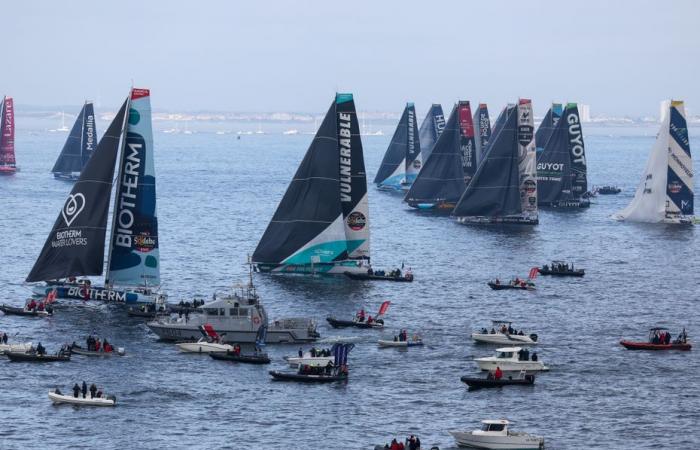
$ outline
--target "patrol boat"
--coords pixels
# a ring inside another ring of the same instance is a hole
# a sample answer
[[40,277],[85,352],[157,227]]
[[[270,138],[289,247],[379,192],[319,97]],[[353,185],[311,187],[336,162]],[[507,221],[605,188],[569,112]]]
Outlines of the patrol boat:
[[220,343],[255,343],[259,328],[267,324],[266,343],[302,343],[316,341],[320,336],[317,331],[315,322],[309,318],[288,318],[270,321],[253,284],[251,267],[248,286],[237,286],[230,295],[216,299],[197,308],[203,313],[185,316],[173,315],[150,322],[146,325],[161,339],[169,341],[195,341],[201,337],[200,326],[209,325],[220,335]]

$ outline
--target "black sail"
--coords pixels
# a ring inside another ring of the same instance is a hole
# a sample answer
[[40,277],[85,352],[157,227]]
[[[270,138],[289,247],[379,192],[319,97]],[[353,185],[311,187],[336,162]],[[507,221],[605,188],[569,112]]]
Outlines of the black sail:
[[86,110],[84,105],[79,114],[68,136],[61,152],[52,170],[53,173],[60,173],[81,172],[83,165],[81,148],[83,133],[83,126]]
[[444,128],[433,148],[431,155],[424,163],[422,168],[407,194],[405,200],[408,204],[415,207],[421,204],[452,203],[457,201],[466,187],[462,165],[461,138],[458,109],[458,105],[455,105]]
[[425,164],[432,152],[434,146],[444,129],[446,124],[444,116],[443,110],[440,104],[433,104],[428,112],[419,129],[419,138],[421,149],[423,166]]
[[488,217],[513,215],[521,212],[520,186],[518,160],[517,117],[513,110],[507,108],[506,121],[496,135],[492,135],[492,142],[483,162],[479,167],[475,175],[453,211],[453,215],[458,216]]
[[538,204],[544,206],[555,205],[563,201],[570,201],[573,197],[571,187],[571,160],[568,145],[568,128],[564,121],[560,120],[552,132],[543,148],[537,155],[537,190]]
[[568,103],[560,122],[564,122],[568,132],[568,148],[570,153],[571,161],[572,191],[575,198],[579,198],[588,190],[587,177],[587,170],[585,148],[579,113],[576,103]]
[[409,106],[407,105],[404,110],[384,156],[379,169],[374,179],[375,184],[381,185],[386,183],[400,187],[402,181],[405,176],[405,171],[402,165],[406,163],[407,148],[408,140],[408,118]]
[[[330,107],[309,148],[253,254],[253,262],[260,264],[280,264],[330,227],[344,213],[339,201],[340,191],[339,175],[340,157],[338,149],[336,101]],[[338,240],[345,237],[338,235]],[[341,228],[337,233],[343,233]]]
[[118,153],[127,102],[125,101],[97,146],[93,156],[84,169],[59,214],[39,256],[27,278],[27,282],[45,281],[74,276],[99,275],[103,273],[106,226],[116,159]]
[[473,118],[474,127],[476,128],[475,136],[476,146],[476,156],[477,166],[484,159],[485,151],[491,136],[492,131],[487,106],[485,103],[481,103],[475,112]]

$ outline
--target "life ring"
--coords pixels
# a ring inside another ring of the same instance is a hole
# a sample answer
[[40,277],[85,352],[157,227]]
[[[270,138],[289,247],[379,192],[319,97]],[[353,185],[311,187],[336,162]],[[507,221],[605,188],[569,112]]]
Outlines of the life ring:
[[256,316],[253,318],[253,322],[256,326],[257,325],[260,323],[260,318]]

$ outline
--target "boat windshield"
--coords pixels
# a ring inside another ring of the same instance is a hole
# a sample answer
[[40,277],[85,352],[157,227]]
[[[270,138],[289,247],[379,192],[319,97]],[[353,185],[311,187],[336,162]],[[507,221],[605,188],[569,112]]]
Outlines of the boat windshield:
[[493,424],[485,423],[484,425],[483,423],[481,430],[484,431],[503,431],[506,425],[502,424]]
[[500,354],[499,353],[498,358],[502,358],[506,359],[514,357],[512,352],[500,352]]

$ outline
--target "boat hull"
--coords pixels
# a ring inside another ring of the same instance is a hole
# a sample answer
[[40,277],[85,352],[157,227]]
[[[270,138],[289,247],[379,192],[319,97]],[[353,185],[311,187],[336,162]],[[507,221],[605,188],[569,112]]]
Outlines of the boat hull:
[[83,356],[92,357],[103,357],[124,356],[125,352],[121,349],[114,350],[110,352],[98,351],[91,351],[74,345],[71,349],[71,353]]
[[472,217],[468,216],[466,217],[456,217],[457,222],[463,224],[508,224],[531,225],[537,225],[539,222],[538,218],[532,218],[519,216],[493,217]]
[[[161,340],[170,341],[195,341],[201,338],[201,333],[197,325],[182,323],[175,324],[171,323],[163,323],[157,321],[146,324]],[[319,336],[310,334],[307,329],[277,329],[270,327],[267,332],[266,340],[266,344],[304,343],[316,341]],[[216,330],[221,336],[222,343],[256,343],[257,329],[253,329],[246,331],[228,329],[224,326],[216,326]]]
[[491,282],[487,282],[488,286],[493,290],[527,290],[531,291],[536,289],[534,286],[527,284],[524,286],[517,286],[509,284],[498,284]]
[[646,342],[638,342],[622,340],[620,344],[629,350],[652,350],[657,351],[668,350],[672,350],[689,351],[692,347],[691,343],[667,344],[654,344]]
[[285,359],[291,367],[296,367],[302,365],[313,367],[323,367],[327,366],[329,362],[334,363],[335,357],[333,356],[327,357],[285,357]]
[[156,294],[149,295],[133,291],[123,290],[107,289],[103,287],[91,286],[82,286],[58,284],[48,286],[35,287],[34,292],[40,295],[46,295],[55,289],[57,298],[67,299],[88,300],[93,300],[109,302],[117,302],[131,304],[143,304],[156,303],[159,299],[160,295]]
[[80,177],[80,173],[71,172],[71,173],[58,172],[54,172],[53,174],[54,178],[59,180],[66,181],[74,182],[78,180]]
[[28,311],[23,308],[12,307],[5,305],[1,305],[0,310],[6,315],[13,315],[35,317],[45,317],[50,316],[53,314],[46,311]]
[[253,354],[242,354],[236,355],[229,352],[225,353],[220,353],[210,353],[209,356],[216,360],[221,360],[228,361],[251,364],[269,364],[271,361],[267,354],[251,355]]
[[478,434],[478,432],[470,432],[448,431],[454,438],[458,446],[462,448],[488,449],[499,450],[538,450],[544,448],[544,438],[523,433],[510,433],[505,436],[493,436]]
[[115,406],[116,400],[112,397],[109,398],[105,397],[96,398],[90,397],[83,398],[57,394],[51,390],[48,395],[50,400],[55,404],[69,404],[83,406]]
[[296,373],[289,373],[274,371],[268,371],[275,381],[293,381],[307,383],[330,383],[334,382],[347,381],[348,377],[347,375],[303,375]]
[[407,277],[408,276],[394,277],[388,276],[370,275],[366,273],[363,274],[359,273],[345,272],[344,274],[349,278],[355,280],[381,281],[406,282],[413,282],[413,276]]
[[349,320],[342,320],[329,317],[325,320],[334,328],[346,328],[351,327],[363,329],[382,329],[385,325],[382,323],[373,322],[371,325],[366,322],[360,322]]
[[477,333],[472,333],[471,337],[476,342],[488,344],[502,344],[509,345],[513,344],[522,345],[537,345],[537,342],[533,340],[530,336],[522,335],[507,335],[500,333],[493,334]]
[[423,342],[419,340],[417,341],[403,341],[383,340],[379,340],[377,344],[381,347],[394,347],[403,348],[419,346],[423,346]]
[[533,375],[527,375],[523,378],[518,378],[514,379],[502,378],[498,380],[492,379],[470,377],[464,376],[460,378],[462,382],[468,385],[470,390],[475,390],[485,388],[497,388],[510,385],[515,385],[526,386],[534,384],[535,378]]
[[359,261],[337,261],[339,262],[310,264],[297,265],[289,264],[277,264],[255,263],[255,270],[262,273],[285,274],[310,275],[343,275],[347,272],[361,274],[366,273],[368,268],[364,265],[360,265]]
[[181,352],[188,353],[225,353],[230,350],[234,350],[232,346],[227,344],[222,344],[203,342],[185,342],[181,343],[177,343],[176,346]]
[[67,362],[71,360],[69,355],[62,356],[56,355],[38,355],[34,353],[27,353],[5,352],[6,356],[13,362],[35,362],[39,363],[54,362]]
[[544,275],[554,276],[567,277],[582,277],[586,274],[584,269],[578,269],[580,270],[562,272],[558,271],[545,270],[539,267],[538,270],[539,274]]
[[523,370],[527,372],[547,371],[550,369],[539,361],[515,361],[505,360],[501,358],[490,357],[488,358],[478,358],[474,360],[482,371],[495,371],[498,366],[503,372],[519,372]]
[[0,344],[0,355],[4,354],[8,352],[21,353],[26,353],[32,349],[32,343],[24,343],[22,344]]

